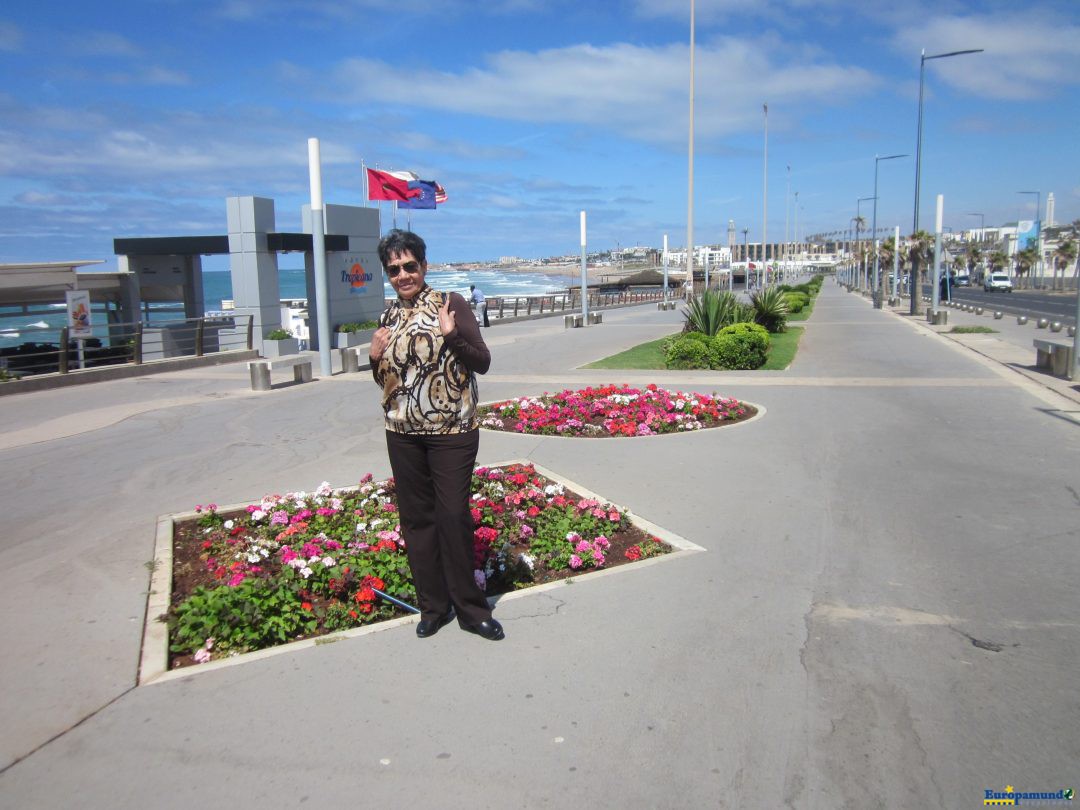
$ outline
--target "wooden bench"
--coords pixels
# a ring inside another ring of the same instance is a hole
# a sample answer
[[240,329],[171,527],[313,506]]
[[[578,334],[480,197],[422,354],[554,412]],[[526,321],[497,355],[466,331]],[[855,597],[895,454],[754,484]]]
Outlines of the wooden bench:
[[252,390],[261,391],[271,391],[270,370],[291,367],[294,373],[294,381],[299,382],[307,382],[312,380],[312,359],[310,355],[290,355],[281,357],[261,359],[248,362]]
[[1071,364],[1075,363],[1073,356],[1073,345],[1045,339],[1034,339],[1033,344],[1036,349],[1036,367],[1041,368],[1049,368],[1055,376],[1066,377],[1071,369]]

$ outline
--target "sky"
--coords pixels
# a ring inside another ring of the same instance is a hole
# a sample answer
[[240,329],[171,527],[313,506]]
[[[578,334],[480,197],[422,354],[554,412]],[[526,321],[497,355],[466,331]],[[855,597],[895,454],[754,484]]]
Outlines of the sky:
[[[113,238],[226,233],[225,197],[250,195],[274,198],[278,231],[301,231],[301,206],[310,201],[307,138],[320,138],[325,202],[364,206],[361,166],[412,171],[445,187],[449,199],[435,211],[413,211],[410,226],[426,240],[431,263],[579,253],[579,211],[587,211],[589,250],[687,242],[691,0],[226,0],[38,1],[0,11],[0,262],[103,259],[114,265]],[[877,169],[877,226],[912,232],[921,55],[980,48],[985,52],[925,61],[920,226],[933,231],[936,194],[944,195],[944,225],[957,231],[1033,218],[1053,191],[1058,224],[1080,218],[1080,4],[1074,0],[910,0],[697,0],[695,5],[694,242],[726,245],[729,219],[741,239],[772,241],[847,230],[857,213],[870,223]],[[383,230],[394,224],[385,206]]]

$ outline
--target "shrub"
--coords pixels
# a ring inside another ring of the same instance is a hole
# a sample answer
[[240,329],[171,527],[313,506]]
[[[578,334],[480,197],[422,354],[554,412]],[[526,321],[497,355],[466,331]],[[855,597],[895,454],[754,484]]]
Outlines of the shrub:
[[714,335],[727,325],[751,319],[751,309],[740,302],[734,294],[728,291],[705,290],[699,297],[690,300],[684,313],[686,320],[684,333],[699,332],[709,337]]
[[276,329],[271,331],[266,335],[266,339],[271,340],[284,340],[292,337],[291,333],[287,330],[283,329]]
[[702,333],[692,332],[678,338],[671,342],[667,350],[665,359],[667,368],[672,369],[704,369],[710,367],[710,357],[711,349],[707,342],[709,338],[702,334],[706,341],[694,336]]
[[784,292],[784,299],[788,306],[789,312],[793,314],[799,312],[809,304],[810,299],[807,294],[795,291]]
[[338,325],[336,331],[340,333],[353,333],[369,329],[374,329],[378,327],[378,322],[373,320],[369,320],[362,322],[357,322],[345,323]]
[[769,335],[766,329],[758,324],[737,323],[722,330],[714,337],[709,356],[711,368],[738,370],[756,369],[765,363],[769,344]]
[[754,321],[764,327],[769,332],[776,333],[783,332],[786,328],[786,320],[789,312],[784,293],[775,287],[769,287],[752,294],[751,301],[755,312]]

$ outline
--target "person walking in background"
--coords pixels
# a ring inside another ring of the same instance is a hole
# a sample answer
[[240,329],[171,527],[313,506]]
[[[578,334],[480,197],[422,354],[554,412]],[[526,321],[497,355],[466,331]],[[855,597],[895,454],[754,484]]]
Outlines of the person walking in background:
[[470,285],[471,301],[482,314],[482,327],[490,327],[487,308],[486,299],[482,292],[475,287],[475,285]]
[[478,449],[479,427],[476,412],[478,397],[476,374],[487,373],[491,356],[467,302],[460,294],[437,292],[426,284],[426,244],[416,233],[393,229],[378,243],[378,255],[397,298],[382,314],[369,351],[374,381],[381,387],[388,454],[395,481],[400,522],[421,615],[415,631],[419,638],[429,638],[456,616],[461,628],[490,640],[501,640],[505,635],[475,577],[473,555],[474,525],[470,508],[471,484]]

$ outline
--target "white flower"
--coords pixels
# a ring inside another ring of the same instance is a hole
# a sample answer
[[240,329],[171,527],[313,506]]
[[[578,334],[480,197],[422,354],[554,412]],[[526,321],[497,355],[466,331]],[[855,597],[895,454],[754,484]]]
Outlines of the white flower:
[[252,564],[260,562],[260,557],[258,553],[251,553],[246,556],[247,561]]
[[255,521],[261,521],[266,516],[266,512],[261,509],[257,509],[251,513],[251,519]]
[[306,579],[310,577],[313,573],[312,568],[304,566],[299,572],[302,577]]
[[335,566],[336,564],[335,560],[331,556],[327,556],[322,559],[322,563],[324,567],[331,568]]
[[319,486],[316,491],[316,494],[320,496],[327,497],[331,495],[333,490],[328,482],[324,481]]
[[368,528],[368,524],[365,522],[359,522],[356,527],[356,533],[362,533]]
[[372,529],[386,522],[381,518],[377,518],[373,520],[369,524]]
[[224,528],[230,530],[235,527],[234,526],[234,521],[230,519],[231,520],[226,520],[223,525]]
[[519,558],[530,570],[534,568],[535,557],[526,553],[521,553]]

